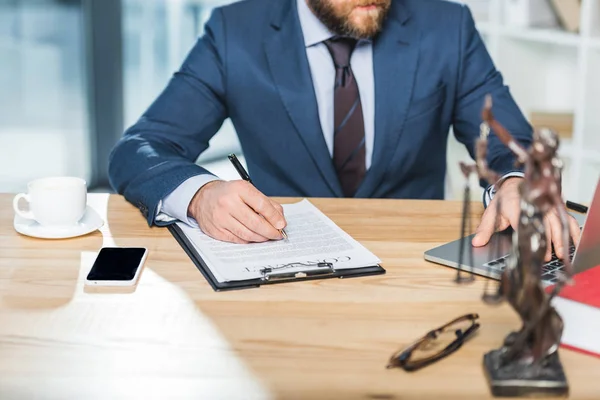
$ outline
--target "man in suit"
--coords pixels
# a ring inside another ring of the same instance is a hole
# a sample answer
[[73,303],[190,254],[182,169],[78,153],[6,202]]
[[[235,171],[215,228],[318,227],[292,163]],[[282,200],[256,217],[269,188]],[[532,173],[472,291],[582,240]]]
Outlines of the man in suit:
[[[129,128],[110,156],[110,178],[116,190],[141,209],[149,224],[165,225],[176,219],[198,225],[205,233],[220,240],[244,243],[278,239],[286,221],[281,207],[267,196],[443,199],[446,167],[446,142],[450,127],[473,156],[481,120],[481,111],[485,95],[493,96],[495,115],[525,147],[531,143],[531,129],[493,65],[466,6],[442,0],[248,0],[215,9],[205,27],[205,31],[165,89],[135,125]],[[224,182],[194,163],[226,118],[230,118],[237,132],[254,186],[242,181]],[[490,167],[504,176],[505,181],[492,200],[502,198],[501,227],[517,226],[519,208],[518,177],[511,152],[491,134],[488,160]],[[496,207],[488,207],[472,244],[484,245],[493,233]],[[557,217],[553,217],[550,234],[561,226]],[[551,235],[556,245],[561,236]]]

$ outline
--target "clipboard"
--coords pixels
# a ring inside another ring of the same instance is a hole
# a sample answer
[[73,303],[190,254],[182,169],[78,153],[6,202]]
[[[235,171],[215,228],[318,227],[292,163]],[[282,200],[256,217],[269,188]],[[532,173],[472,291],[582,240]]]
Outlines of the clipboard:
[[325,265],[317,270],[313,269],[302,272],[297,271],[293,273],[275,273],[267,275],[263,278],[238,281],[220,282],[216,279],[202,258],[195,249],[181,229],[177,224],[172,224],[167,226],[170,232],[211,286],[216,291],[223,291],[253,288],[257,288],[263,285],[272,284],[334,278],[347,278],[360,277],[385,274],[387,272],[379,265],[357,268],[336,270],[330,265]]

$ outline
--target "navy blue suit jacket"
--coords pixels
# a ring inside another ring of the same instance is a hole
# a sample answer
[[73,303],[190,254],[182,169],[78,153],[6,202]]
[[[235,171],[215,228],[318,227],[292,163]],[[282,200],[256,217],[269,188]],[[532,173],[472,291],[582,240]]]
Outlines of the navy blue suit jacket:
[[[248,0],[215,9],[205,27],[205,31],[165,89],[134,126],[128,129],[111,154],[109,173],[113,187],[141,210],[149,224],[153,223],[159,201],[189,177],[207,172],[194,163],[226,118],[230,118],[238,134],[253,182],[258,189],[270,196],[343,197],[342,190],[320,128],[317,106],[302,34],[294,0]],[[447,137],[450,127],[473,156],[475,140],[478,136],[484,95],[493,95],[495,115],[524,146],[530,145],[531,128],[515,103],[480,38],[468,8],[460,4],[438,0],[392,0],[392,6],[382,32],[373,42],[373,61],[375,88],[375,134],[372,164],[355,197],[439,199],[444,197]],[[514,169],[514,157],[495,136],[490,135],[489,161],[491,167],[502,174]]]

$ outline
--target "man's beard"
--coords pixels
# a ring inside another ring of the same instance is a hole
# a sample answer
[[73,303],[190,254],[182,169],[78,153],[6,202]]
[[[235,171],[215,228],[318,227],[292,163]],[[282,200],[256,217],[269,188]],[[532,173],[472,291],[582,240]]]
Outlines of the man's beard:
[[[378,34],[381,30],[383,23],[391,5],[391,0],[349,0],[341,5],[339,9],[334,7],[329,0],[306,0],[309,6],[315,14],[329,30],[339,35],[352,37],[358,39],[367,39],[372,38]],[[375,10],[364,11],[354,10],[360,6],[377,6]],[[360,22],[356,20],[358,13],[362,15]]]

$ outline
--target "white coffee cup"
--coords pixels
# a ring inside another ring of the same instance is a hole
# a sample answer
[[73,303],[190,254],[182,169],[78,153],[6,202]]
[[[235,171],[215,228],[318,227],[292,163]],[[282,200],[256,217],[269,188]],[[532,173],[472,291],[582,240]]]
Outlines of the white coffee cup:
[[[87,196],[87,188],[86,181],[82,179],[74,177],[49,177],[35,180],[28,183],[28,194],[21,193],[15,196],[13,200],[13,207],[16,213],[23,218],[35,220],[42,226],[55,227],[66,227],[75,225],[83,216],[86,210]],[[19,201],[24,198],[29,204],[29,211],[24,211],[19,208]]]

